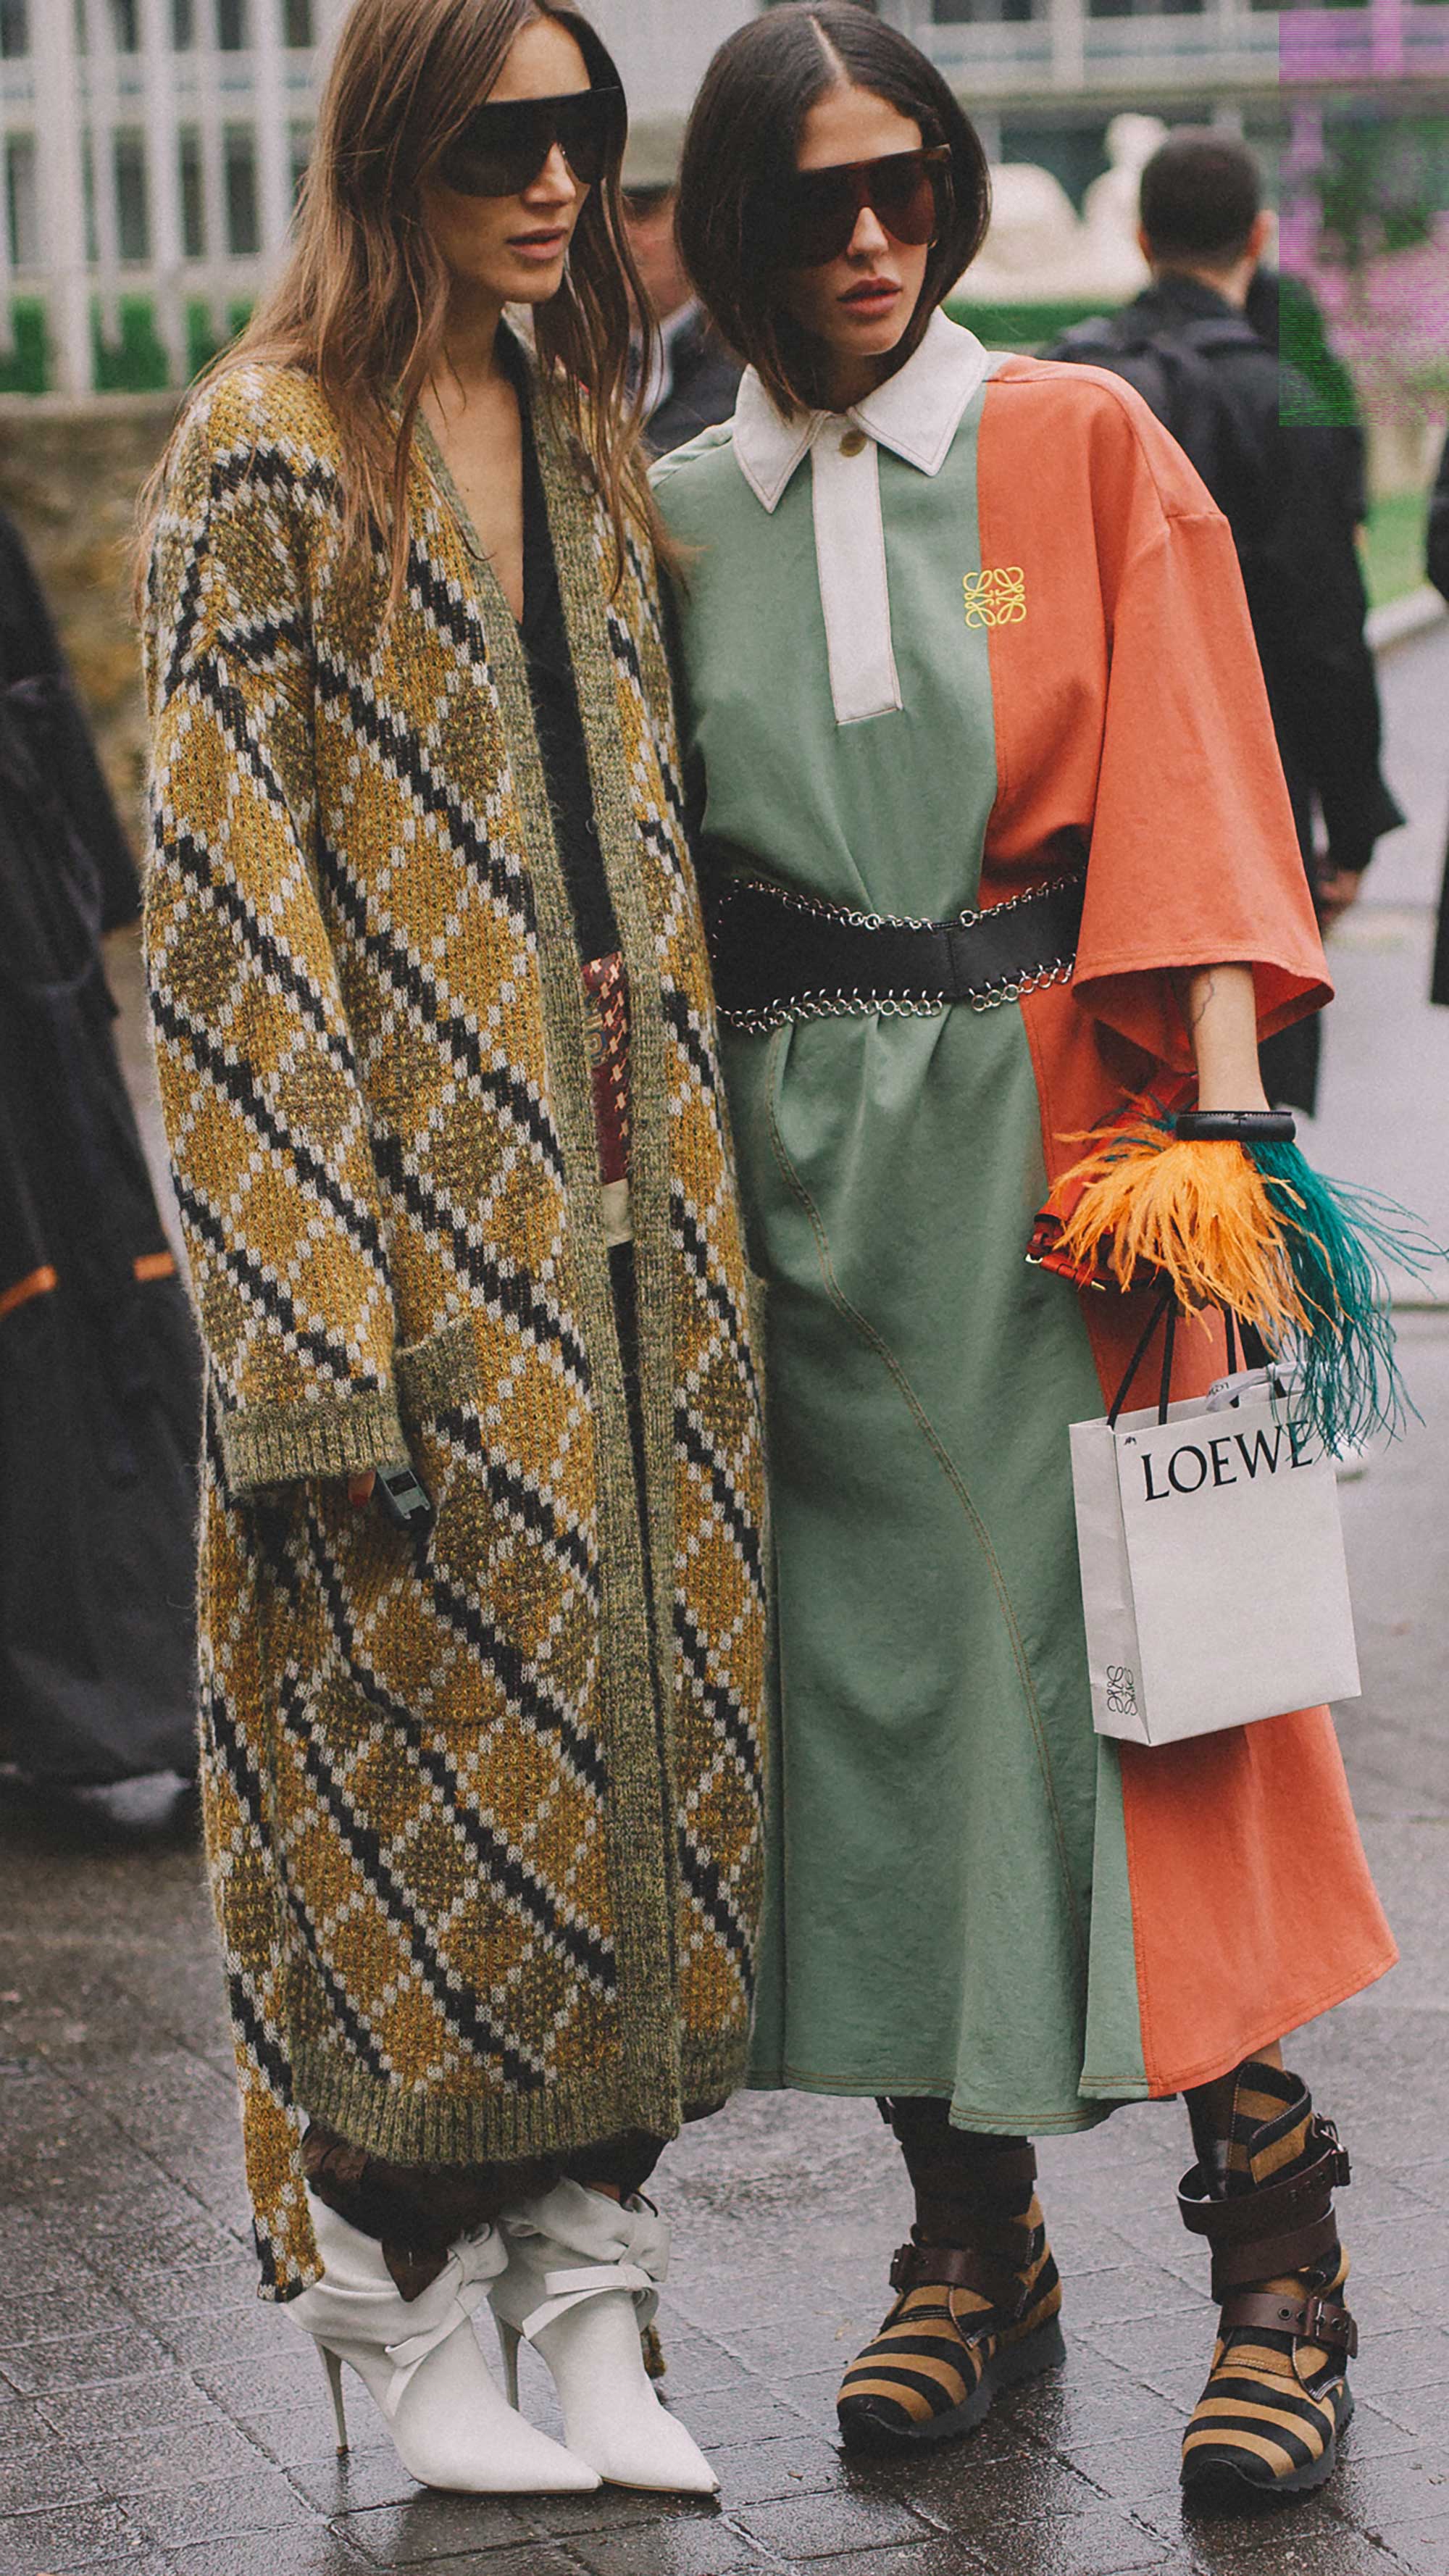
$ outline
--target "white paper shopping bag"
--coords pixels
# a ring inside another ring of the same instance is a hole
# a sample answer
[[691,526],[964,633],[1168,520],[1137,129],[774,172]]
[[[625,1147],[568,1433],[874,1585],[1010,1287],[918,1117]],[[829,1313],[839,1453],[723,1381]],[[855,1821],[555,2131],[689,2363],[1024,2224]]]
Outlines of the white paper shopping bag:
[[1236,1400],[1196,1399],[1072,1426],[1070,1433],[1081,1577],[1095,1729],[1147,1745],[1175,1741],[1358,1693],[1360,1687],[1333,1464],[1289,1422],[1287,1405],[1265,1370],[1234,1381]]

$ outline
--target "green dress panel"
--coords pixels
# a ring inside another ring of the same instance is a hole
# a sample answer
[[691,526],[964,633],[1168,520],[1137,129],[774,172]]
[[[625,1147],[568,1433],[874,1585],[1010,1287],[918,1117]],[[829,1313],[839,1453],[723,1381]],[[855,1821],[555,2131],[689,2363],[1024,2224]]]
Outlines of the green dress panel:
[[[1077,1296],[1023,1257],[1046,1187],[1036,1080],[1020,1010],[955,1007],[925,1016],[864,1016],[793,1023],[766,1036],[725,1032],[724,1060],[752,1261],[765,1284],[766,1410],[778,1592],[778,1809],[759,1973],[752,2082],[830,2092],[943,2096],[966,2129],[1039,2133],[1087,2127],[1114,2099],[1145,2095],[1117,1756],[1092,1728],[1072,1515],[1068,1424],[1101,1412],[1101,1393]],[[976,486],[978,390],[934,473],[881,447],[878,472],[899,709],[839,724],[832,697],[807,458],[768,511],[742,472],[725,425],[656,469],[659,504],[687,554],[678,607],[691,738],[707,784],[706,829],[757,853],[761,874],[834,904],[941,920],[973,904],[998,783],[987,633],[966,623],[962,579],[980,565]]]

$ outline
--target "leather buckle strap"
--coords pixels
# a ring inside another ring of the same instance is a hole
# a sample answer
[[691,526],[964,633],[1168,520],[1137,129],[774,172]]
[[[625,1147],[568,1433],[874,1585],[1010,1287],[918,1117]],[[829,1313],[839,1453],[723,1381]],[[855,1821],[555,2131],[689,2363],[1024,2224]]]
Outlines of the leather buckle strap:
[[1339,2302],[1314,2292],[1299,2300],[1263,2292],[1236,2292],[1223,2301],[1219,2328],[1224,2335],[1240,2327],[1290,2333],[1298,2342],[1316,2345],[1354,2359],[1358,2350],[1357,2325],[1350,2312]]
[[1313,2159],[1293,2173],[1221,2199],[1209,2195],[1201,2165],[1191,2168],[1179,2188],[1179,2210],[1186,2228],[1206,2238],[1212,2253],[1212,2292],[1219,2300],[1243,2285],[1307,2268],[1338,2245],[1332,2194],[1350,2179],[1349,2161],[1331,2122],[1316,2118],[1310,2124],[1306,2150]]
[[1338,2248],[1337,2223],[1330,2207],[1320,2218],[1275,2236],[1260,2236],[1232,2248],[1214,2251],[1211,2274],[1212,2296],[1220,2300],[1240,2286],[1306,2270]]
[[928,2285],[971,2290],[991,2302],[994,2323],[1013,2324],[1026,2309],[1030,2285],[1017,2273],[970,2248],[911,2243],[898,2247],[889,2271],[890,2287],[900,2295]]
[[1349,2161],[1330,2122],[1314,2118],[1306,2144],[1313,2160],[1282,2179],[1270,2180],[1224,2198],[1213,2198],[1206,2190],[1201,2166],[1193,2166],[1179,2187],[1179,2210],[1186,2228],[1207,2238],[1215,2253],[1320,2218],[1330,2209],[1332,2192],[1350,2181]]
[[946,922],[854,911],[773,885],[755,873],[762,862],[737,845],[715,838],[706,841],[703,860],[713,876],[727,879],[710,909],[708,933],[718,1008],[727,1025],[760,1034],[791,1021],[825,1017],[932,1013],[962,1001],[982,1010],[1020,999],[1027,990],[1069,977],[1074,962],[1086,880],[1079,868],[1023,895]]

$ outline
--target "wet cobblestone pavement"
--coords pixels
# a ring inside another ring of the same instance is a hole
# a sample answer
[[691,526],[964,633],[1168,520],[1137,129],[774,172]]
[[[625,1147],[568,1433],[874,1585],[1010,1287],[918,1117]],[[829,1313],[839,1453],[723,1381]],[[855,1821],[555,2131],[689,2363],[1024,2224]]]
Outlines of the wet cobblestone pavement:
[[[1449,2141],[1449,1960],[1444,1675],[1449,1666],[1449,1317],[1409,1318],[1405,1354],[1427,1427],[1344,1492],[1367,1690],[1342,1727],[1370,1851],[1405,1952],[1383,1985],[1305,2034],[1291,2052],[1351,2146],[1357,2180],[1344,2209],[1364,2344],[1344,2467],[1322,2498],[1249,2522],[1184,2521],[1175,2481],[1178,2426],[1202,2379],[1212,2338],[1202,2259],[1174,2216],[1186,2129],[1177,2105],[1134,2107],[1088,2137],[1045,2146],[1043,2196],[1065,2284],[1066,2370],[1000,2401],[983,2433],[919,2466],[846,2464],[831,2438],[839,2370],[883,2311],[885,2266],[907,2220],[888,2137],[868,2104],[749,2096],[681,2140],[660,2173],[678,2256],[663,2315],[671,2398],[716,2459],[724,2490],[717,2509],[625,2495],[499,2502],[426,2496],[399,2469],[364,2392],[352,2382],[353,2454],[337,2461],[321,2369],[295,2328],[253,2296],[229,2055],[190,1799],[154,1784],[66,1802],[0,1787],[0,2576],[357,2576],[433,2566],[454,2576],[1025,2576],[1449,2576]],[[535,2363],[524,2403],[551,2423],[543,2374]]]

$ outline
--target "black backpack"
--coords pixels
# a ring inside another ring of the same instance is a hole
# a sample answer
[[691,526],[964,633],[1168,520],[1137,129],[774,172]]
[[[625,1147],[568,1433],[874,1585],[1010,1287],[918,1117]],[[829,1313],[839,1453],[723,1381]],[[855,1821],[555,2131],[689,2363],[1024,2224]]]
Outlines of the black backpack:
[[1249,551],[1260,533],[1267,494],[1268,468],[1260,427],[1233,395],[1228,377],[1214,362],[1214,355],[1236,349],[1268,354],[1259,335],[1245,319],[1228,315],[1195,318],[1172,330],[1154,329],[1130,307],[1115,315],[1091,317],[1071,327],[1054,346],[1051,356],[1106,367],[1132,384],[1182,448],[1230,523],[1240,552]]

